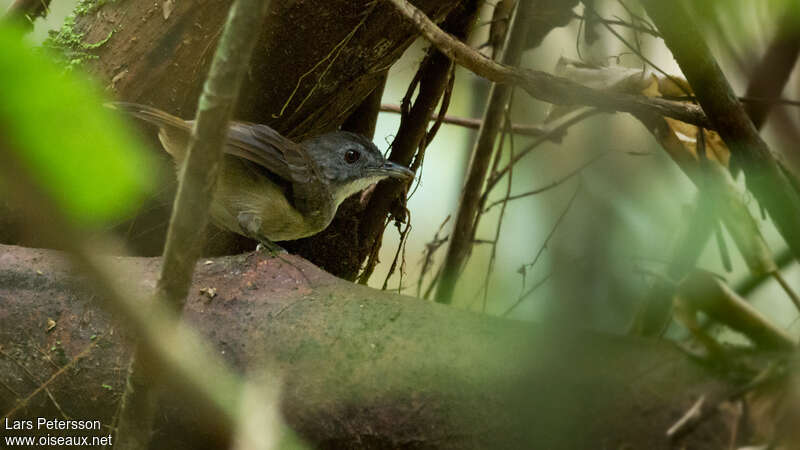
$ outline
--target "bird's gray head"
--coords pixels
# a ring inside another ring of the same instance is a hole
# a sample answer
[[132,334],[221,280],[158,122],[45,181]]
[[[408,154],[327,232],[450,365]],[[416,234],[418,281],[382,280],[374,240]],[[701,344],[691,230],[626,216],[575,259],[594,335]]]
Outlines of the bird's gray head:
[[302,143],[309,154],[318,164],[322,170],[322,174],[331,187],[337,205],[351,195],[364,189],[370,185],[388,177],[404,179],[413,178],[414,173],[406,167],[386,160],[375,145],[365,137],[354,133],[339,131],[312,138]]

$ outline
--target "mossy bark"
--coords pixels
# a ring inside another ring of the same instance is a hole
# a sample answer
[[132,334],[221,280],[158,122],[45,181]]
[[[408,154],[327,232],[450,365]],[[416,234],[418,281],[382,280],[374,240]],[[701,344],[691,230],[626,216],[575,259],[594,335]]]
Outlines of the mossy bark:
[[[547,330],[541,326],[483,316],[348,283],[335,278],[298,257],[271,258],[255,253],[199,263],[184,315],[230,365],[243,372],[257,373],[267,366],[281,378],[282,413],[289,426],[320,448],[625,448],[671,449],[664,433],[702,394],[710,405],[731,389],[728,381],[701,367],[669,343],[589,333]],[[0,246],[0,411],[4,416],[17,407],[11,418],[50,417],[97,418],[112,426],[133,342],[123,323],[115,322],[99,307],[104,300],[93,294],[86,280],[72,272],[59,252]],[[213,424],[203,423],[201,411],[166,394],[153,448],[213,448],[222,446]],[[159,258],[109,258],[109,264],[120,269],[121,279],[132,290],[153,289],[160,264]],[[722,448],[728,433],[722,414],[687,435],[686,448]],[[51,381],[25,404],[18,403],[52,377]],[[214,299],[199,290],[210,287],[217,289]]]

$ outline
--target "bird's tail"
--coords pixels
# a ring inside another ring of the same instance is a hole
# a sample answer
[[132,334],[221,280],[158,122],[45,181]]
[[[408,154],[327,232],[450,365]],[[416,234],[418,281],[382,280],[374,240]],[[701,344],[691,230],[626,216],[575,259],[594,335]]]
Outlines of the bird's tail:
[[110,108],[125,112],[137,118],[160,127],[161,128],[177,128],[181,130],[189,130],[191,126],[187,121],[153,107],[141,104],[126,102],[111,102],[104,105]]
[[191,130],[192,123],[153,107],[140,104],[125,102],[112,102],[105,105],[110,108],[119,110],[139,119],[155,125],[159,127],[159,138],[165,150],[180,164],[184,158]]

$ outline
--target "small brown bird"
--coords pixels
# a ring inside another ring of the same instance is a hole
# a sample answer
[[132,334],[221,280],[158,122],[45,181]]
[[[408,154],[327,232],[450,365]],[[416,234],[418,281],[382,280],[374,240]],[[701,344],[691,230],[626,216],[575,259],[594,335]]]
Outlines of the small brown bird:
[[[373,143],[361,135],[339,131],[316,137],[298,144],[284,137],[266,125],[231,121],[224,150],[224,161],[210,209],[211,219],[222,228],[257,240],[272,251],[282,250],[273,241],[295,240],[319,233],[330,224],[339,205],[346,198],[387,177],[410,180],[415,174],[407,168],[386,160]],[[119,102],[109,105],[159,127],[159,141],[180,167],[184,159],[193,123],[146,105]]]

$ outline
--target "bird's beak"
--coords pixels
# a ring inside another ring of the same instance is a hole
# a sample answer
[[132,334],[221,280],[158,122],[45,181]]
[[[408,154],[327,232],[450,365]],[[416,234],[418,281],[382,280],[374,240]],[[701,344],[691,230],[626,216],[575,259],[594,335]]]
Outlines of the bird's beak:
[[414,172],[410,170],[406,167],[396,163],[390,161],[386,161],[382,167],[378,169],[381,174],[390,177],[395,178],[406,179],[410,179],[414,177]]

